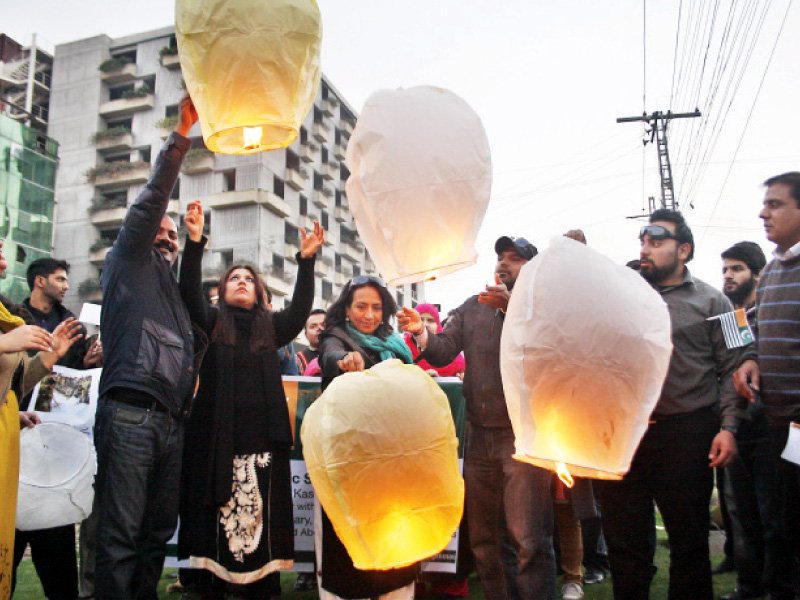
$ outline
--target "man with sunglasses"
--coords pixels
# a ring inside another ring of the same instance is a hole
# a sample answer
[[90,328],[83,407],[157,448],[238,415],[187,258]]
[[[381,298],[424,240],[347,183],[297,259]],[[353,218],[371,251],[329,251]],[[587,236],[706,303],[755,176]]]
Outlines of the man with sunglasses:
[[[546,470],[514,460],[514,438],[503,392],[499,356],[501,335],[510,294],[521,268],[538,254],[535,246],[523,238],[503,236],[496,241],[495,284],[467,300],[450,315],[443,333],[430,335],[415,310],[404,307],[398,314],[398,325],[402,330],[411,332],[421,352],[419,357],[436,366],[448,365],[463,349],[467,366],[464,379],[464,394],[467,404],[467,443],[464,466],[466,490],[465,502],[470,540],[485,598],[493,600],[511,598],[548,600],[555,597],[555,563],[552,539],[554,518],[550,490],[551,475]],[[512,580],[507,582],[502,556],[506,542],[512,546],[516,563],[508,571]]]
[[651,580],[656,571],[653,561],[655,549],[655,519],[653,504],[658,505],[670,542],[670,568],[669,597],[711,600],[713,596],[708,540],[709,520],[708,508],[713,485],[713,467],[727,466],[736,455],[735,435],[741,407],[731,379],[740,353],[727,349],[719,322],[708,318],[733,310],[730,302],[720,291],[693,277],[686,266],[694,254],[693,235],[680,212],[660,208],[651,215],[649,224],[640,230],[640,273],[661,296],[669,310],[672,326],[673,351],[667,376],[648,428],[635,454],[628,474],[620,481],[595,481],[602,508],[603,529],[607,539],[615,598],[648,599]]

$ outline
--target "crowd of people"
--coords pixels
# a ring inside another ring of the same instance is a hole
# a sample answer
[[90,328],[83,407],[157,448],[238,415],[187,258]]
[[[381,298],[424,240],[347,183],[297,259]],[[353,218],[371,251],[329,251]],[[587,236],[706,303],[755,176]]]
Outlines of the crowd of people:
[[[202,286],[204,212],[199,200],[189,203],[183,220],[188,234],[177,279],[172,268],[179,253],[178,226],[165,212],[198,115],[188,97],[180,104],[178,125],[157,158],[152,176],[129,211],[103,269],[102,339],[84,339],[85,331],[63,304],[70,265],[52,258],[33,262],[27,274],[31,295],[21,306],[0,297],[0,480],[7,492],[0,497],[0,599],[13,593],[13,575],[28,545],[47,599],[155,599],[167,547],[180,517],[178,553],[190,566],[179,573],[185,598],[272,598],[280,595],[279,571],[293,568],[294,550],[290,457],[293,440],[282,374],[320,375],[323,389],[336,377],[394,358],[420,367],[432,376],[461,377],[466,408],[464,560],[452,578],[433,582],[436,593],[465,597],[473,559],[485,599],[582,599],[585,586],[611,576],[615,599],[647,599],[655,570],[657,507],[670,540],[669,598],[706,600],[713,598],[709,543],[709,505],[716,476],[728,523],[738,586],[725,598],[797,599],[800,547],[800,466],[781,457],[792,422],[800,424],[800,373],[792,367],[800,352],[800,172],[769,178],[760,216],[776,252],[769,264],[757,243],[739,242],[721,254],[722,291],[694,277],[687,267],[696,250],[692,232],[680,212],[657,209],[640,231],[637,270],[667,305],[671,319],[673,351],[666,380],[628,474],[620,481],[579,480],[568,490],[548,471],[513,459],[515,441],[500,379],[500,343],[506,310],[520,270],[537,256],[537,248],[524,237],[501,236],[495,243],[495,280],[448,315],[444,328],[436,306],[398,307],[381,277],[354,276],[328,310],[313,309],[315,257],[326,236],[320,224],[300,232],[297,280],[288,309],[273,312],[265,280],[250,264],[232,264],[209,295]],[[57,363],[81,370],[103,366],[94,433],[98,459],[94,511],[80,527],[80,577],[76,568],[75,526],[14,533],[20,428],[37,426],[37,414],[19,410],[19,400]],[[382,571],[357,570],[320,503],[315,506],[315,574],[298,578],[298,589],[318,586],[321,599],[354,598],[411,599],[422,580],[419,564]],[[735,309],[746,309],[756,341],[742,349],[728,347],[718,317]],[[309,347],[295,354],[291,341],[303,330]],[[564,234],[586,244],[581,230]],[[559,567],[565,577],[557,590]]]

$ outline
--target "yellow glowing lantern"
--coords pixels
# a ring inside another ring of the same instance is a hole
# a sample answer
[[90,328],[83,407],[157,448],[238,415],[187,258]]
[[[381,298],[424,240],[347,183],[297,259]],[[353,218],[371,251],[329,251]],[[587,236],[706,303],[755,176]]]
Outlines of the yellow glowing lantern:
[[407,89],[383,90],[372,94],[365,104],[347,148],[346,162],[351,174],[346,185],[348,200],[357,228],[379,271],[390,284],[399,284],[435,278],[475,263],[477,255],[474,243],[489,201],[491,186],[491,160],[488,142],[479,117],[461,98],[444,89],[424,86]]
[[320,77],[321,20],[316,0],[213,0],[205,2],[194,0],[176,0],[176,33],[184,80],[197,110],[206,146],[214,152],[230,154],[247,154],[285,147],[297,138],[300,126],[313,103]]
[[669,311],[659,296],[635,271],[617,264],[583,244],[563,237],[554,240],[548,249],[523,267],[515,284],[505,319],[501,344],[501,370],[506,400],[516,439],[516,459],[555,471],[568,486],[572,476],[618,480],[628,471],[634,453],[646,429],[667,372],[672,348]]
[[405,566],[434,555],[446,547],[462,517],[464,488],[458,465],[457,440],[447,397],[433,380],[417,367],[390,359],[366,371],[343,374],[336,378],[305,414],[301,431],[304,457],[317,496],[357,569],[380,570]]

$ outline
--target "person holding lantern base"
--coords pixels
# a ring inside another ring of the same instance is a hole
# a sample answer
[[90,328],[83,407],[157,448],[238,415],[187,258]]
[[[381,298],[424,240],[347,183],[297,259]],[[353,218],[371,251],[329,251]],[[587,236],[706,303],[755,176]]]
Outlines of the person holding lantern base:
[[228,590],[248,598],[266,598],[271,596],[268,574],[293,567],[294,547],[290,454],[293,439],[286,398],[283,390],[277,349],[288,344],[302,329],[313,305],[315,256],[324,239],[323,228],[315,221],[313,232],[300,228],[300,250],[297,256],[298,276],[290,308],[272,313],[262,278],[248,265],[231,265],[221,279],[219,305],[213,308],[205,299],[202,288],[201,261],[206,240],[203,234],[204,214],[199,200],[188,204],[185,220],[188,235],[181,267],[180,290],[193,323],[210,337],[208,352],[201,368],[200,383],[188,423],[182,479],[181,522],[178,554],[193,567],[207,570],[195,582],[201,598],[223,598]]
[[[464,461],[465,501],[471,546],[486,600],[507,600],[510,587],[522,599],[549,599],[555,597],[556,570],[553,543],[554,514],[551,493],[551,475],[547,470],[513,459],[515,440],[507,410],[500,373],[500,343],[505,311],[515,282],[522,267],[538,253],[536,247],[525,239],[503,236],[496,241],[495,283],[479,294],[470,298],[453,313],[442,333],[431,336],[416,310],[405,307],[397,314],[399,329],[412,333],[421,351],[419,357],[436,366],[448,365],[463,350],[467,364],[464,380],[464,393],[467,403],[467,442]],[[516,568],[515,580],[507,583],[502,559],[505,531],[515,554]]]
[[615,599],[635,600],[648,598],[651,581],[656,569],[654,565],[654,501],[660,510],[670,542],[669,598],[710,600],[713,596],[708,540],[709,520],[708,508],[713,485],[713,467],[724,467],[731,463],[736,454],[735,434],[743,405],[734,390],[732,376],[739,357],[739,352],[727,348],[720,323],[708,319],[730,311],[732,305],[720,291],[693,277],[686,267],[695,252],[692,232],[679,212],[660,208],[640,231],[640,273],[662,297],[668,308],[671,320],[673,350],[667,375],[647,430],[633,458],[630,469],[621,481],[595,480],[594,489],[600,499],[603,529],[608,544]]
[[[397,307],[383,280],[379,277],[362,275],[351,279],[326,314],[325,328],[320,337],[319,362],[322,372],[322,389],[326,388],[334,378],[344,373],[363,371],[384,360],[397,357],[406,363],[412,363],[411,354],[402,338],[393,331],[389,322]],[[357,569],[324,510],[317,501],[315,508],[315,543],[320,600],[334,600],[338,598],[379,598],[383,600],[411,600],[414,596],[414,581],[419,571],[419,564],[379,571]]]

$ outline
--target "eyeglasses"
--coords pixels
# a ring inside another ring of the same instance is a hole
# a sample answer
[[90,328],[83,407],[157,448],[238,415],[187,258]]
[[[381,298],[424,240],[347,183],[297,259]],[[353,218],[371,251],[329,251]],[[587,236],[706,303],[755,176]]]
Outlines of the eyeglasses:
[[352,278],[350,282],[350,286],[359,286],[371,283],[383,288],[387,288],[386,283],[382,278],[376,276],[366,275],[360,275]]
[[666,228],[660,225],[645,225],[640,230],[639,235],[639,239],[642,240],[646,234],[650,237],[650,239],[655,241],[669,239],[679,241],[675,235]]

